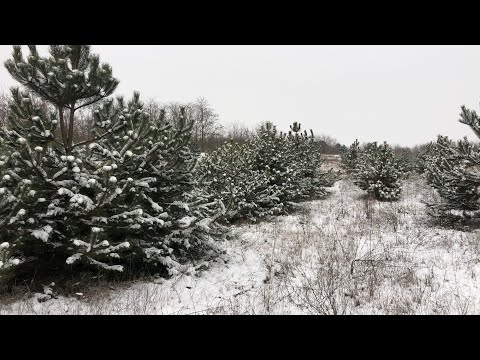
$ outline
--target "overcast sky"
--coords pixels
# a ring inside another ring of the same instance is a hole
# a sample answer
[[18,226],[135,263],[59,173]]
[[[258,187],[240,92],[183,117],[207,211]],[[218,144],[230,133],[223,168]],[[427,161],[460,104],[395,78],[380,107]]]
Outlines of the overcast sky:
[[[480,98],[480,46],[215,46],[147,46],[93,45],[93,52],[99,53],[101,61],[110,63],[120,83],[116,93],[130,97],[134,90],[140,91],[144,99],[153,98],[162,101],[192,101],[201,96],[206,98],[218,113],[223,123],[239,122],[249,126],[268,120],[277,124],[280,129],[285,129],[294,121],[301,122],[304,128],[312,128],[316,134],[327,134],[348,145],[357,138],[361,141],[387,140],[393,144],[412,145],[434,140],[439,133],[457,139],[467,135],[471,140],[476,138],[468,127],[458,122],[461,104],[478,111]],[[6,90],[15,83],[2,65],[0,69],[0,90]],[[0,60],[2,64],[11,55],[11,46],[0,45]]]

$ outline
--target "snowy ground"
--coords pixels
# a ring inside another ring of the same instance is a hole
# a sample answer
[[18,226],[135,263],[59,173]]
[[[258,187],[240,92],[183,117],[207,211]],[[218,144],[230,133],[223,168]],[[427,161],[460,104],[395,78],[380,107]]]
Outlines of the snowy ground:
[[39,295],[9,304],[0,305],[0,314],[461,314],[480,313],[480,256],[479,235],[478,231],[466,232],[429,225],[424,206],[421,201],[435,195],[420,178],[406,180],[401,200],[394,203],[380,203],[366,198],[347,178],[338,182],[327,199],[305,203],[297,214],[276,218],[274,222],[234,227],[238,237],[234,240],[223,244],[226,253],[201,273],[193,276],[181,275],[171,279],[157,282],[139,282],[127,288],[107,291],[99,295],[52,299],[42,302],[38,301]]

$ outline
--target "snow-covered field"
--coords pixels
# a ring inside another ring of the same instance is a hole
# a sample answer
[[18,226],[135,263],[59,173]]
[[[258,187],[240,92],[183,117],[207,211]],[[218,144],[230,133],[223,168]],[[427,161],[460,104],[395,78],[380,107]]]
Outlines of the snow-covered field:
[[421,201],[436,195],[421,179],[413,177],[405,182],[401,200],[393,203],[382,203],[370,200],[346,178],[338,182],[327,199],[302,204],[299,211],[293,215],[278,217],[273,221],[235,227],[236,239],[222,244],[225,253],[200,273],[191,275],[183,274],[167,280],[137,282],[128,287],[91,294],[80,294],[74,298],[59,297],[40,302],[40,294],[8,304],[0,304],[0,314],[463,314],[480,313],[480,256],[479,235],[478,231],[466,232],[431,225]]

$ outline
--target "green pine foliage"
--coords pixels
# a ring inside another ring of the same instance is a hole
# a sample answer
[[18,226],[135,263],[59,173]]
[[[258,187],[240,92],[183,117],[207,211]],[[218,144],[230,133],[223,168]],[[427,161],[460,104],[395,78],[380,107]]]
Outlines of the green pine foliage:
[[356,168],[361,154],[361,150],[360,145],[357,139],[356,139],[354,143],[352,143],[348,149],[343,149],[345,150],[341,152],[341,165],[344,170],[348,173],[352,173],[354,172]]
[[442,162],[449,156],[450,150],[448,150],[455,146],[454,142],[445,136],[439,135],[436,142],[433,142],[428,145],[424,152],[419,155],[417,160],[416,167],[417,172],[421,174],[426,179],[427,183],[432,184],[434,175],[438,166],[441,166]]
[[295,208],[297,202],[324,197],[327,193],[326,187],[331,187],[339,175],[330,171],[322,174],[320,167],[323,161],[315,144],[313,133],[301,132],[301,126],[297,123],[291,124],[291,130],[287,133],[278,132],[275,125],[268,122],[259,128],[257,133],[244,145],[228,143],[209,155],[198,168],[202,184],[212,192],[225,204],[227,221],[244,218],[251,220],[255,220],[273,215],[287,213]]
[[358,162],[354,175],[354,183],[363,190],[372,195],[378,200],[387,201],[397,200],[401,192],[401,179],[403,175],[402,169],[391,148],[385,141],[381,146],[374,142],[366,145]]
[[221,200],[225,207],[225,219],[230,221],[244,218],[254,220],[270,215],[277,215],[282,213],[284,208],[276,191],[269,183],[270,177],[268,171],[260,171],[255,168],[255,154],[248,145],[240,145],[232,141],[222,146],[202,160],[198,170],[201,186],[208,189],[209,193],[215,194],[215,199]]
[[414,170],[417,174],[424,175],[426,170],[427,170],[427,164],[429,161],[433,151],[434,143],[432,142],[427,145],[423,151],[417,154],[414,165]]
[[[435,217],[453,221],[480,218],[480,212],[480,159],[480,149],[478,144],[470,142],[465,138],[457,142],[453,142],[440,135],[437,141],[433,146],[426,167],[427,179],[432,187],[436,189],[442,200],[438,202],[428,203],[429,214]],[[469,126],[479,138],[480,136],[480,119],[475,111],[462,106],[460,117],[460,122]]]
[[[13,59],[7,61],[5,65],[14,78],[24,85],[24,89],[12,89],[8,118],[9,126],[0,132],[1,145],[4,151],[0,158],[0,225],[2,229],[0,276],[4,279],[21,275],[30,279],[35,274],[58,273],[77,268],[84,268],[123,272],[126,267],[174,273],[185,268],[184,260],[216,253],[216,240],[225,238],[228,230],[218,222],[225,212],[220,201],[210,201],[212,196],[198,186],[194,171],[198,156],[191,148],[192,123],[186,121],[183,112],[176,118],[166,118],[164,113],[156,120],[145,111],[136,92],[130,102],[108,98],[117,84],[108,65],[100,65],[97,56],[91,55],[89,46],[51,46],[49,58],[41,58],[34,47],[30,46],[30,55],[25,61],[19,47],[14,47]],[[94,107],[92,140],[73,143],[76,110],[88,106]],[[38,104],[40,99],[49,103],[52,111]]]
[[405,151],[401,151],[397,158],[399,166],[404,178],[408,178],[415,170],[415,160]]

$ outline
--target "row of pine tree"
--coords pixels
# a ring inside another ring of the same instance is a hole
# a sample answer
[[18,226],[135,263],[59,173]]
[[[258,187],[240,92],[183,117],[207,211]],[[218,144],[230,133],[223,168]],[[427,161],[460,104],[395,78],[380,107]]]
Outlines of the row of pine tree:
[[[2,230],[0,249],[0,280],[5,281],[92,270],[113,273],[137,272],[172,275],[180,271],[190,271],[218,253],[218,242],[230,237],[229,224],[241,219],[254,221],[294,210],[295,202],[324,197],[339,175],[333,172],[321,173],[319,169],[322,162],[313,133],[302,132],[300,124],[294,123],[288,133],[278,132],[273,124],[267,123],[244,144],[226,143],[211,154],[202,157],[192,146],[192,122],[187,120],[184,110],[168,115],[162,110],[155,117],[145,109],[138,92],[129,100],[111,97],[119,82],[113,75],[110,65],[102,63],[87,45],[55,45],[50,47],[49,57],[40,56],[35,46],[29,46],[29,55],[24,57],[21,47],[14,46],[12,58],[5,63],[7,70],[23,87],[12,89],[7,117],[9,125],[0,130],[0,226]],[[92,133],[88,140],[74,143],[76,113],[90,107],[94,115]]]
[[[439,135],[436,142],[430,143],[424,152],[420,153],[412,163],[406,156],[395,156],[390,146],[386,142],[380,146],[375,142],[369,143],[362,147],[357,140],[341,154],[342,160],[342,166],[346,172],[351,174],[355,184],[379,200],[390,201],[399,199],[401,191],[401,180],[414,172],[422,175],[428,184],[435,189],[441,200],[426,203],[429,215],[449,223],[458,223],[462,224],[469,220],[480,218],[480,147],[478,142],[472,142],[465,138],[459,141],[452,141],[446,136]],[[480,118],[475,111],[462,106],[459,121],[469,126],[480,139]]]

